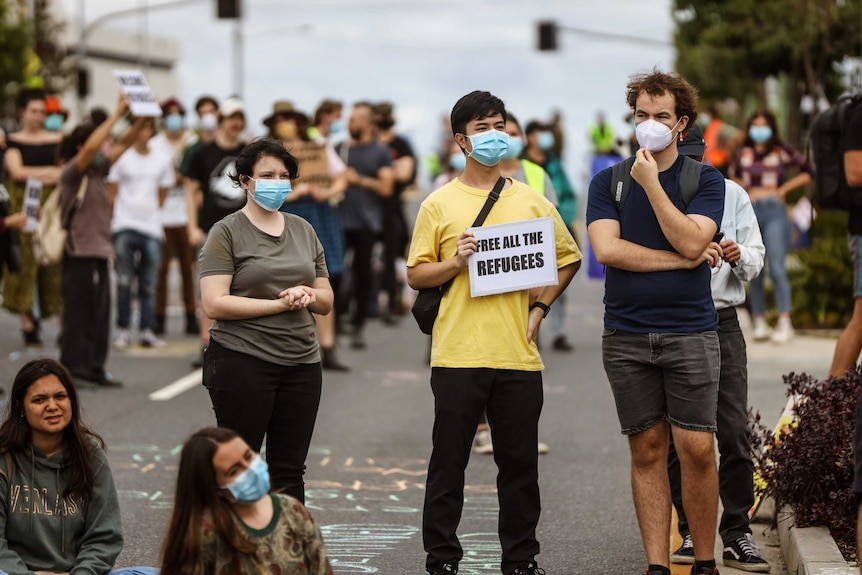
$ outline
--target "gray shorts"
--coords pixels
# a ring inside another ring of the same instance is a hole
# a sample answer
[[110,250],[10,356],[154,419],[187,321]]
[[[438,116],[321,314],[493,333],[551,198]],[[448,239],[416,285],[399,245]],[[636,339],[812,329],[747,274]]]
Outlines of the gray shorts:
[[660,333],[641,334],[604,329],[602,346],[604,367],[613,392],[622,433],[628,435],[639,433],[665,419],[678,428],[696,431],[715,432],[720,368],[720,349],[716,331],[686,334]]

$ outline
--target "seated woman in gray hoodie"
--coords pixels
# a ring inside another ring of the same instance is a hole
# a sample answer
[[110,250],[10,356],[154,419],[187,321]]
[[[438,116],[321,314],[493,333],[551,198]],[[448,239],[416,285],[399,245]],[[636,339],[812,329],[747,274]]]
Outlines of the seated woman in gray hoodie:
[[117,494],[104,449],[104,442],[81,421],[79,399],[71,375],[61,364],[52,359],[36,359],[22,366],[14,381],[5,419],[0,428],[0,572],[12,575],[29,575],[46,573],[82,575],[153,575],[159,572],[151,568],[133,568],[110,571],[123,546],[123,538]]

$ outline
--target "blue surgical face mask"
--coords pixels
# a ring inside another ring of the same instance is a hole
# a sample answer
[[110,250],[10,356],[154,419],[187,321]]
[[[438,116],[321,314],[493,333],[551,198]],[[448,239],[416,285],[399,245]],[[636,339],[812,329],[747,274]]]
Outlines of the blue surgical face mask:
[[226,487],[231,493],[237,502],[242,503],[252,503],[258,501],[262,498],[267,495],[270,489],[270,479],[266,462],[258,454],[254,458],[248,468],[240,474],[230,483]]
[[540,149],[545,151],[549,150],[554,147],[555,141],[554,134],[549,131],[543,131],[538,135],[537,140],[537,144]]
[[329,125],[328,135],[333,135],[338,133],[343,130],[343,122],[340,120],[335,120]]
[[467,161],[466,157],[463,153],[459,152],[458,153],[452,154],[449,161],[449,164],[452,170],[458,171],[462,171],[465,169]]
[[519,137],[514,137],[510,136],[509,147],[503,158],[509,160],[515,159],[519,157],[523,150],[523,140]]
[[698,122],[702,127],[706,127],[711,123],[712,119],[711,115],[709,113],[703,112],[705,113],[701,113],[698,117]]
[[489,167],[497,165],[503,157],[509,147],[509,137],[507,133],[496,130],[489,130],[468,136],[472,145],[472,151],[468,155],[483,165]]
[[255,182],[255,190],[253,194],[254,201],[263,208],[269,211],[277,211],[282,205],[292,190],[290,181],[278,179],[255,179],[249,177],[250,180]]
[[65,121],[63,114],[50,114],[45,117],[44,126],[46,130],[54,132],[59,131],[62,127]]
[[749,136],[755,143],[762,144],[768,142],[773,136],[772,130],[770,126],[760,126],[752,125],[749,129]]
[[182,115],[174,113],[176,114],[170,114],[165,117],[165,127],[167,131],[172,132],[178,132],[183,129],[184,124],[184,120]]

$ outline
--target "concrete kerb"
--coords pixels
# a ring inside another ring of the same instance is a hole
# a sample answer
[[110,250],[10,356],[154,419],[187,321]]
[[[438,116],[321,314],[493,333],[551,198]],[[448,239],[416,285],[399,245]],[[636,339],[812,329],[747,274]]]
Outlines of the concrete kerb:
[[845,561],[828,529],[824,527],[815,527],[801,528],[795,526],[795,516],[791,509],[785,508],[778,514],[778,533],[782,553],[789,575],[859,575],[859,570]]

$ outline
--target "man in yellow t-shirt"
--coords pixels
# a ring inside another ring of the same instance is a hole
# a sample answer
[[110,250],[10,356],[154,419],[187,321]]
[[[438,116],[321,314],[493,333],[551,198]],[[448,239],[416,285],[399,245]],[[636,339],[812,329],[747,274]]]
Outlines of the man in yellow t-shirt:
[[461,98],[452,109],[451,122],[454,138],[468,158],[462,175],[433,193],[422,204],[415,226],[408,262],[408,283],[415,289],[437,287],[454,278],[451,288],[444,295],[432,333],[431,384],[435,399],[433,446],[428,472],[423,518],[423,541],[427,553],[426,568],[431,575],[456,574],[463,552],[456,535],[463,505],[464,473],[469,459],[472,438],[483,410],[487,411],[498,465],[499,533],[502,549],[502,571],[504,575],[535,575],[542,572],[534,560],[540,549],[535,534],[540,512],[538,480],[538,423],[543,400],[541,371],[544,367],[535,342],[543,317],[580,268],[581,253],[553,204],[524,184],[508,179],[483,225],[494,225],[552,216],[554,224],[559,285],[545,287],[531,306],[527,289],[471,299],[467,267],[470,256],[478,250],[477,239],[468,230],[500,177],[499,162],[508,147],[505,104],[488,92],[475,91]]

